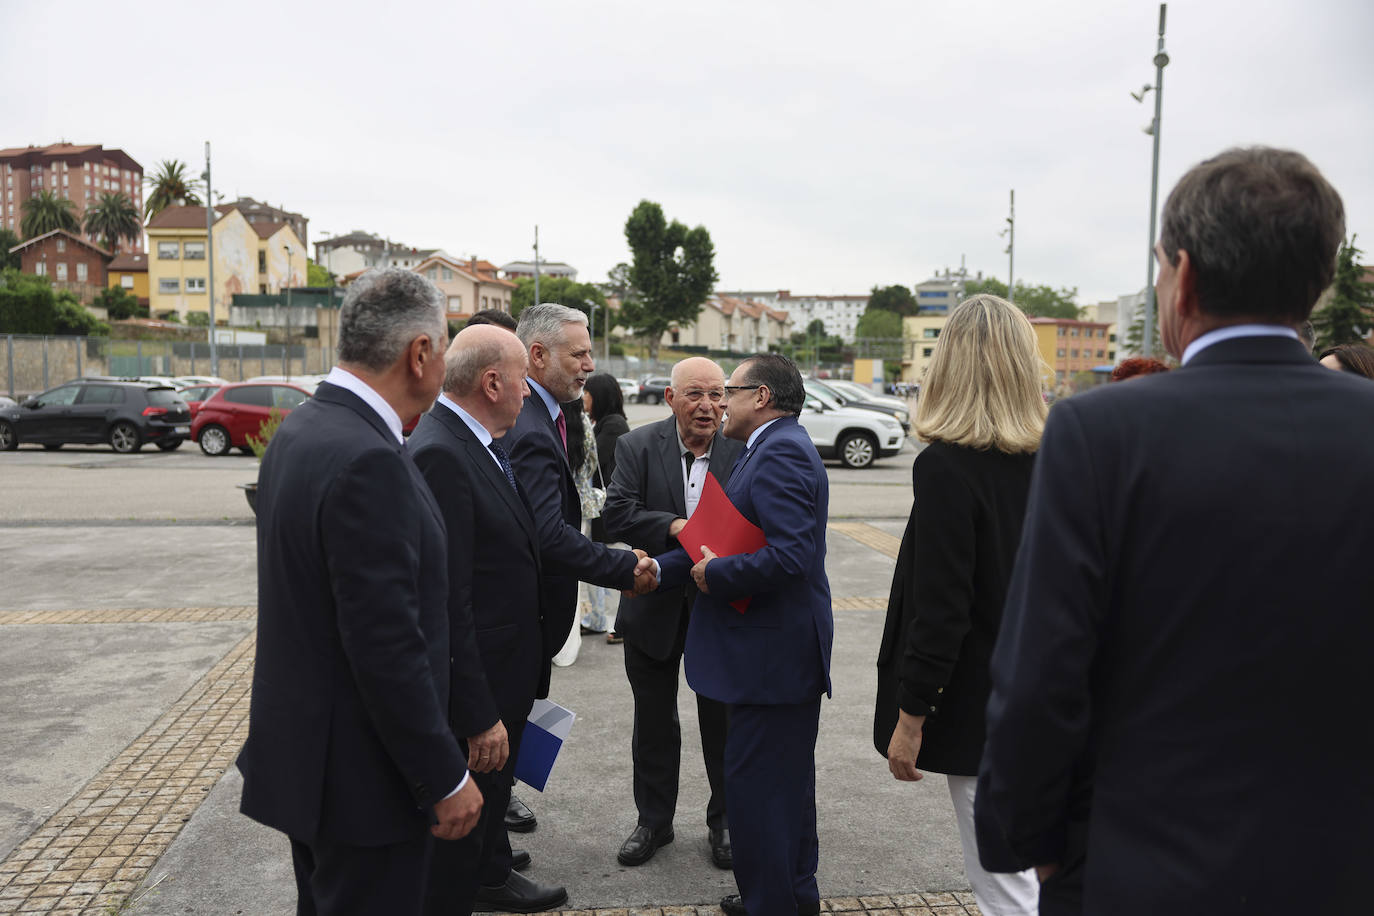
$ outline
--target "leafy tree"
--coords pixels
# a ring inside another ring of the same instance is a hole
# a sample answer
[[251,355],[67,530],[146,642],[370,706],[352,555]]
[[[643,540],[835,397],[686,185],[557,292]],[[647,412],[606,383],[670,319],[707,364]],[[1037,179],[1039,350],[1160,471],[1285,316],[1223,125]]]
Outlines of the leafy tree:
[[87,309],[81,304],[74,294],[66,289],[55,292],[53,306],[53,329],[50,333],[57,335],[84,336],[109,336],[109,326],[101,322]]
[[0,333],[59,335],[92,335],[108,333],[108,326],[100,322],[68,291],[55,292],[49,278],[23,274],[15,269],[7,269],[0,273]]
[[[1015,286],[1014,303],[1030,316],[1070,319],[1077,319],[1080,315],[1080,308],[1072,302],[1078,294],[1077,287],[1057,289],[1044,285],[1029,286],[1018,281]],[[980,280],[966,281],[964,292],[966,297],[981,293],[987,293],[1007,299],[1007,286],[999,280],[990,276]]]
[[[604,319],[605,296],[594,284],[578,282],[568,277],[541,276],[539,286],[540,299],[545,303],[555,303],[578,309],[591,318],[593,311],[590,305],[595,304],[598,327]],[[524,308],[534,304],[534,278],[523,277],[516,280],[516,288],[511,295],[511,315],[516,318]]]
[[334,276],[323,266],[318,264],[311,259],[307,259],[307,286],[314,287],[330,287],[335,285]]
[[93,304],[106,310],[110,320],[122,320],[139,317],[147,317],[149,309],[140,305],[137,298],[120,287],[114,286],[100,291],[93,299]]
[[200,185],[198,181],[188,176],[186,164],[175,159],[162,161],[154,174],[145,177],[144,181],[150,189],[145,201],[145,218],[149,219],[168,206],[178,203],[189,205],[200,205],[202,201],[197,194]]
[[892,285],[882,288],[873,286],[867,306],[867,310],[879,310],[894,313],[899,316],[916,315],[918,310],[917,302],[911,290],[901,285]]
[[141,239],[143,231],[141,219],[131,200],[122,192],[102,192],[97,203],[85,210],[84,229],[87,234],[101,239],[104,246],[109,252],[114,252],[119,241],[125,239],[135,243]]
[[208,312],[191,311],[186,315],[186,324],[191,327],[209,328],[209,316]]
[[54,191],[39,191],[22,204],[22,216],[20,230],[25,239],[31,239],[57,229],[66,230],[75,233],[80,231],[80,225],[75,214],[75,205],[71,200],[58,196]]
[[621,320],[638,334],[646,337],[650,360],[656,360],[661,336],[674,324],[688,325],[696,320],[718,277],[713,266],[714,248],[708,232],[702,225],[691,229],[676,220],[668,223],[659,204],[643,199],[626,220],[625,235],[633,256],[628,278],[638,295],[621,306]]
[[1355,236],[1341,246],[1337,267],[1327,303],[1313,312],[1312,321],[1317,334],[1316,348],[1318,352],[1336,345],[1363,342],[1365,335],[1374,324],[1374,285],[1363,280],[1364,269],[1357,263],[1362,251],[1355,246]]
[[885,338],[895,338],[900,339],[902,335],[902,316],[894,312],[873,308],[871,304],[860,317],[856,327],[855,336],[862,339]]
[[18,253],[11,253],[10,249],[20,244],[22,239],[10,229],[0,228],[0,270],[11,268],[19,269],[21,265],[21,259]]

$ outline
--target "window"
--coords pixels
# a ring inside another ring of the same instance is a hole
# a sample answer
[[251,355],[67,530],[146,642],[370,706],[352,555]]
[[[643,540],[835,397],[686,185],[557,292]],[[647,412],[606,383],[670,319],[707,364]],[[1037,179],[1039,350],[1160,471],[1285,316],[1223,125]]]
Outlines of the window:
[[39,406],[65,406],[74,404],[81,389],[81,385],[66,385],[45,393],[39,396]]
[[1069,331],[1069,336],[1074,337],[1079,336],[1078,332],[1078,328],[1070,328]]
[[183,243],[183,257],[186,259],[192,259],[203,260],[205,257],[205,243],[201,242],[188,242]]
[[438,267],[431,267],[427,272],[428,279],[432,282],[436,281],[438,278]]
[[933,352],[933,347],[924,347],[922,353],[923,357],[928,358],[932,356]]
[[1066,353],[1065,349],[1059,348],[1056,352],[1056,356],[1059,358],[1063,358]]
[[79,401],[83,405],[107,405],[123,403],[124,399],[124,390],[115,386],[103,385],[85,385]]
[[258,250],[258,271],[261,275],[267,273],[266,254],[265,250]]
[[59,237],[56,241],[56,248],[57,252],[61,253],[65,252],[66,248],[66,239]]
[[1079,357],[1079,349],[1071,349],[1070,354],[1071,358],[1075,358]]
[[483,295],[482,300],[482,308],[487,310],[488,306],[488,297]]
[[178,243],[174,241],[160,241],[158,244],[158,259],[179,259],[179,250]]
[[168,278],[164,277],[159,279],[159,293],[164,294],[175,294],[179,291],[180,285],[178,278],[174,277]]
[[1057,326],[1057,336],[1065,336],[1066,329],[1062,326]]
[[289,410],[299,406],[308,396],[302,391],[287,386],[272,386],[272,407]]
[[76,267],[76,273],[77,281],[84,283],[88,281],[88,265],[84,262],[79,262]]
[[187,277],[185,281],[186,293],[204,293],[206,281],[204,277]]
[[1095,352],[1098,359],[1103,358],[1104,354],[1104,350],[1099,349]]
[[270,408],[273,400],[272,393],[273,386],[265,385],[255,385],[245,387],[226,390],[223,395],[224,400],[233,403]]
[[47,272],[46,267],[46,261],[40,260],[35,266],[35,273],[39,276],[46,276]]
[[453,278],[453,274],[450,268],[444,267],[441,272],[442,279],[445,281],[451,281]]
[[923,330],[923,339],[937,339],[940,333],[940,328],[927,328]]
[[131,290],[134,285],[134,279],[132,275],[125,274],[120,277],[120,287],[126,290]]
[[68,278],[68,266],[67,262],[63,261],[56,264],[56,280],[60,282],[65,282]]

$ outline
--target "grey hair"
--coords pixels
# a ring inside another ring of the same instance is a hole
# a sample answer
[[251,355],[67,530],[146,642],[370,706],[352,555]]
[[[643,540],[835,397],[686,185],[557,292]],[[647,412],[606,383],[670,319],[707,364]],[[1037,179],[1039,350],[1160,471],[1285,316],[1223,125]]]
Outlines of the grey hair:
[[457,348],[446,357],[445,374],[443,389],[445,393],[459,397],[468,397],[477,390],[482,377],[488,369],[498,367],[505,356],[507,343],[498,337],[484,341],[480,340]]
[[564,324],[580,324],[586,326],[588,322],[586,314],[576,309],[553,303],[540,303],[526,308],[521,312],[516,331],[518,337],[527,350],[537,341],[548,348],[565,340]]
[[428,279],[409,269],[390,267],[365,271],[348,289],[340,309],[337,357],[340,362],[356,364],[375,371],[384,371],[395,363],[411,340],[421,334],[427,335],[438,350],[446,334],[445,303],[443,295]]

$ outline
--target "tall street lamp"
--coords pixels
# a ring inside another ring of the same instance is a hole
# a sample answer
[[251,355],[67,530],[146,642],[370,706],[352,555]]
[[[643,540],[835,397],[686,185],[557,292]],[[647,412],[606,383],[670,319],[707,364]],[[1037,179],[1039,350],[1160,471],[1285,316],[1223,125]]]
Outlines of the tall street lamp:
[[1149,227],[1149,237],[1147,249],[1147,275],[1145,308],[1143,318],[1142,355],[1149,358],[1152,354],[1155,323],[1155,293],[1153,280],[1155,263],[1154,249],[1156,234],[1159,159],[1162,109],[1162,83],[1164,67],[1171,61],[1165,50],[1165,25],[1167,4],[1161,3],[1159,10],[1157,51],[1152,61],[1156,69],[1155,84],[1143,86],[1139,93],[1130,93],[1137,102],[1143,102],[1145,95],[1152,89],[1155,93],[1155,105],[1153,121],[1145,130],[1153,139]]

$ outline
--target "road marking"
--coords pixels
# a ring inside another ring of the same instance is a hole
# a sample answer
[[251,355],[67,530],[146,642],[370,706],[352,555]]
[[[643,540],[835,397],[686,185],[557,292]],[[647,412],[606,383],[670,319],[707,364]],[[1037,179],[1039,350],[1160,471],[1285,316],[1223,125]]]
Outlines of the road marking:
[[897,557],[901,539],[866,523],[854,522],[830,522],[828,528],[845,535],[874,550],[892,559]]

